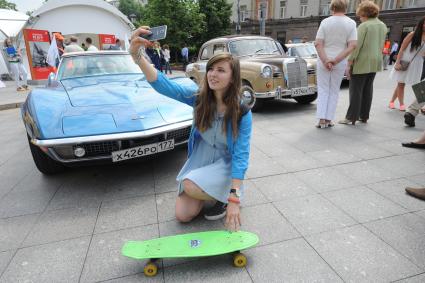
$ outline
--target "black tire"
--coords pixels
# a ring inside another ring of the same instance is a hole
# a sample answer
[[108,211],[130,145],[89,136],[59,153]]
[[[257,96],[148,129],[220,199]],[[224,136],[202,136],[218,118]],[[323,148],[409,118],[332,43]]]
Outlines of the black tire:
[[298,97],[294,98],[298,103],[303,104],[309,104],[317,99],[317,93],[315,93],[315,94],[303,96]]
[[64,171],[65,167],[63,165],[56,161],[52,159],[46,154],[37,146],[31,143],[29,137],[28,139],[29,145],[34,162],[38,170],[42,173],[47,175],[51,175]]

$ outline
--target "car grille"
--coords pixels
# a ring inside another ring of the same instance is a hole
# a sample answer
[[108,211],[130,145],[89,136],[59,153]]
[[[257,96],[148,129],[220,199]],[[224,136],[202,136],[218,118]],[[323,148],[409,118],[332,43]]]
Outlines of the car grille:
[[[156,135],[144,138],[126,140],[112,141],[97,142],[73,145],[71,148],[69,145],[66,149],[66,146],[56,147],[54,149],[59,156],[64,159],[74,159],[76,158],[73,153],[75,148],[80,147],[84,148],[86,152],[85,156],[81,158],[97,157],[106,156],[110,156],[113,151],[121,150],[139,146],[144,145],[155,143],[166,140],[170,139],[174,139],[175,144],[179,144],[184,142],[188,140],[190,135],[191,127],[187,127],[181,129],[170,131],[166,133]],[[70,149],[72,148],[72,152]]]
[[307,69],[307,64],[305,61],[297,60],[297,61],[289,63],[287,63],[287,85],[289,89],[294,88],[304,87],[308,86]]
[[192,127],[189,127],[181,129],[172,131],[171,131],[167,133],[167,139],[174,139],[175,143],[179,143],[184,141],[188,139],[190,134],[191,128]]

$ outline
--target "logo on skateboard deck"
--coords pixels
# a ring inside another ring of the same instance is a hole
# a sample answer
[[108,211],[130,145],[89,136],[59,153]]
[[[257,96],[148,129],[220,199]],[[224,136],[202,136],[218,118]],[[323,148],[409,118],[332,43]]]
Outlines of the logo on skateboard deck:
[[201,245],[201,241],[199,240],[190,240],[190,247],[193,248],[197,248]]

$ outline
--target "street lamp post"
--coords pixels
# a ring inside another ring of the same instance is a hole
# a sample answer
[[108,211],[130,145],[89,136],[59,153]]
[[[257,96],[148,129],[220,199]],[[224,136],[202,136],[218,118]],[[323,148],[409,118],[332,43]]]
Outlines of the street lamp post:
[[266,0],[262,0],[260,4],[260,35],[265,36],[265,30],[266,12],[266,7],[267,5]]
[[236,34],[240,34],[241,32],[241,26],[240,9],[240,0],[238,0],[237,3],[237,19],[236,30]]

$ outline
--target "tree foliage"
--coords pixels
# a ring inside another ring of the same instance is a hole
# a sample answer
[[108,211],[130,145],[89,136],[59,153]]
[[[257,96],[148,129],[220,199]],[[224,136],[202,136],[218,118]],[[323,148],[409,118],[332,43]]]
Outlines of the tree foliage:
[[231,26],[231,19],[230,19],[232,12],[232,4],[230,4],[225,0],[198,0],[199,4],[200,10],[206,17],[206,29],[197,40],[203,43],[213,38],[225,35],[230,34]]
[[151,26],[168,25],[167,38],[160,43],[164,44],[166,43],[171,47],[180,48],[187,43],[188,45],[192,45],[193,39],[199,37],[205,30],[205,15],[200,12],[198,1],[192,0],[149,0],[143,12],[143,20],[138,24]]
[[0,9],[4,9],[13,10],[17,11],[16,6],[16,4],[8,2],[7,0],[0,0]]
[[137,1],[135,0],[120,0],[119,4],[118,9],[130,19],[130,15],[135,15],[137,21],[140,21],[142,17],[143,9],[142,5]]

